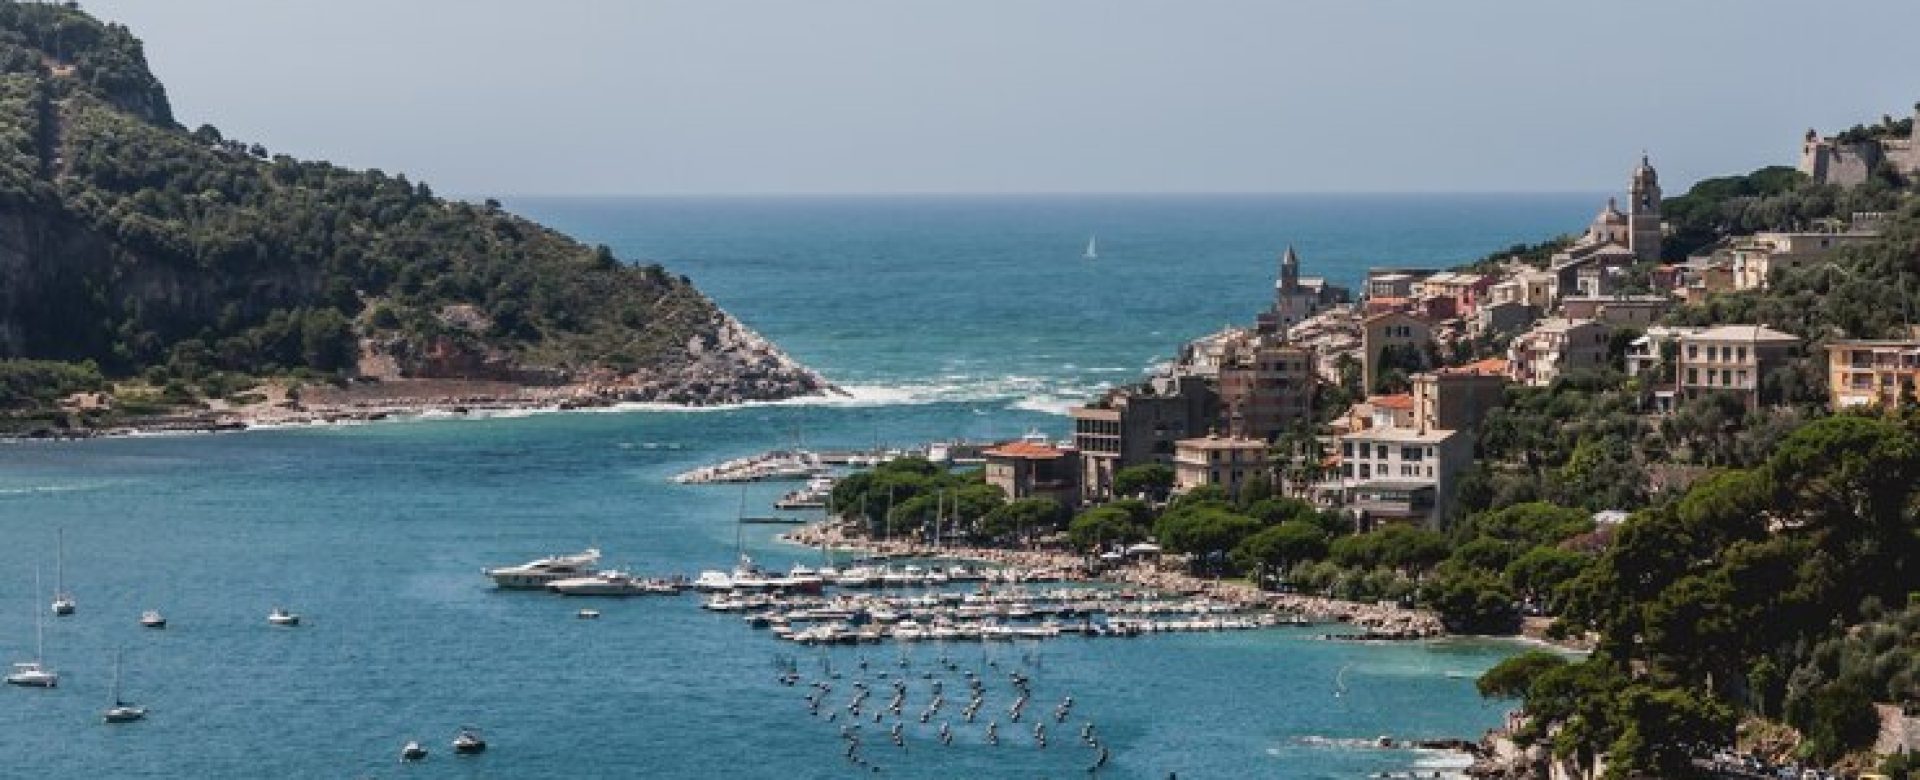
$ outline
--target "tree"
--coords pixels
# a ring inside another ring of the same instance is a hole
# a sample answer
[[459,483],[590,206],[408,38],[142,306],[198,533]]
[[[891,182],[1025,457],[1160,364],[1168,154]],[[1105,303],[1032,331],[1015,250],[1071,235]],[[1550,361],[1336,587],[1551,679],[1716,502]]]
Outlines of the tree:
[[1567,583],[1579,576],[1593,560],[1590,556],[1559,548],[1542,546],[1528,550],[1505,567],[1504,575],[1510,586],[1528,602],[1538,604],[1551,611],[1557,611],[1559,604],[1558,591]]
[[1123,508],[1104,506],[1087,510],[1071,520],[1068,527],[1069,538],[1076,548],[1091,552],[1116,544],[1130,544],[1146,538],[1151,527]]
[[1248,537],[1261,530],[1260,522],[1215,504],[1201,504],[1177,507],[1162,515],[1154,525],[1155,535],[1168,551],[1191,555],[1197,568],[1218,573],[1224,569],[1228,553]]
[[1450,630],[1466,633],[1511,633],[1519,618],[1511,591],[1503,580],[1482,570],[1469,569],[1443,572],[1431,602]]
[[993,539],[1008,539],[1027,540],[1037,533],[1056,530],[1069,518],[1066,509],[1053,499],[1030,498],[1011,501],[988,513],[979,524],[983,536]]
[[1301,500],[1293,498],[1267,498],[1246,504],[1243,512],[1266,525],[1271,526],[1293,520],[1306,520],[1313,521],[1319,513],[1313,506]]
[[1164,501],[1174,483],[1174,472],[1168,465],[1156,463],[1150,463],[1126,467],[1115,472],[1113,479],[1113,491],[1116,496],[1127,497],[1138,497],[1145,496],[1154,501]]
[[1532,650],[1505,659],[1484,673],[1476,682],[1476,688],[1481,696],[1488,698],[1521,698],[1525,696],[1536,679],[1546,672],[1566,666],[1568,662],[1565,656],[1558,653],[1542,650]]
[[1327,554],[1328,540],[1324,531],[1315,524],[1302,520],[1292,520],[1263,529],[1241,541],[1232,551],[1234,562],[1244,570],[1257,570],[1267,573],[1285,572],[1297,564],[1321,559]]

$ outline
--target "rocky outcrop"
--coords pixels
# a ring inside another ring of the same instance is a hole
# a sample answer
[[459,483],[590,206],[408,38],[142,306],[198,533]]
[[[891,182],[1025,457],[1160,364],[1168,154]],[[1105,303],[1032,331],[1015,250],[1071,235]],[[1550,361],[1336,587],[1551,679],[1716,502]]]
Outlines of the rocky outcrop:
[[710,330],[688,339],[686,362],[682,365],[639,371],[613,382],[612,392],[619,400],[700,405],[714,405],[756,401],[766,401],[843,392],[732,316],[716,308]]

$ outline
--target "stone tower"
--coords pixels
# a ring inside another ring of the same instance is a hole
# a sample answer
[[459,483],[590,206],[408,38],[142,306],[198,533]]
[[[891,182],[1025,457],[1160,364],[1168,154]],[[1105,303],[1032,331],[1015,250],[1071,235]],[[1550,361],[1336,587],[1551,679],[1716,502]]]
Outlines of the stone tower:
[[1661,215],[1661,194],[1655,169],[1651,166],[1647,156],[1643,153],[1641,163],[1633,172],[1630,188],[1630,200],[1628,216],[1628,246],[1640,261],[1656,261],[1660,259],[1662,238]]
[[1279,289],[1284,292],[1291,292],[1298,289],[1299,269],[1299,259],[1292,245],[1289,244],[1282,257],[1280,263]]

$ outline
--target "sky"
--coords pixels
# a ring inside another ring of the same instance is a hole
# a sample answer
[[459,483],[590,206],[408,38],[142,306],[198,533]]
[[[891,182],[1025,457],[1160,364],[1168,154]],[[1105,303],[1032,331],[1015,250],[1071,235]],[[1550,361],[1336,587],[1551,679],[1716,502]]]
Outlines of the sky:
[[1920,1],[1857,0],[1840,9],[1801,0],[1610,0],[1584,3],[1523,0],[553,0],[84,0],[87,11],[134,28],[184,125],[214,124],[227,134],[294,155],[408,174],[457,195],[1229,192],[1590,192],[1620,189],[1644,148],[1672,193],[1698,178],[1796,162],[1801,133],[1908,114],[1920,95],[1911,54]]

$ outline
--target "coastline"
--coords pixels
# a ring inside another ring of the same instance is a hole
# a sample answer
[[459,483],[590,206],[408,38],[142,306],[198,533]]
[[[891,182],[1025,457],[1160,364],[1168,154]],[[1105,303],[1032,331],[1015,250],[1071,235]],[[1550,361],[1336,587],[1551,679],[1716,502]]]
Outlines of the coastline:
[[1012,567],[1060,570],[1088,580],[1118,583],[1178,593],[1201,594],[1247,607],[1272,609],[1296,614],[1315,622],[1342,623],[1362,630],[1362,634],[1329,638],[1373,641],[1435,639],[1450,637],[1435,613],[1387,604],[1370,604],[1299,594],[1266,592],[1237,581],[1211,580],[1142,563],[1108,568],[1096,574],[1088,569],[1082,556],[1057,550],[1011,550],[966,546],[932,546],[903,541],[856,539],[843,534],[834,522],[814,523],[779,535],[778,540],[798,546],[854,551],[870,555],[959,559]]
[[757,405],[822,402],[853,398],[848,392],[830,384],[786,393],[727,393],[712,399],[688,399],[635,388],[580,384],[536,386],[489,380],[402,379],[334,386],[309,386],[296,396],[282,379],[269,381],[259,388],[265,399],[240,406],[211,401],[204,408],[163,414],[130,416],[102,425],[91,425],[83,417],[86,406],[67,406],[62,424],[47,422],[0,435],[0,441],[73,440],[150,435],[210,434],[312,426],[347,425],[410,419],[471,419],[580,411],[710,411]]

